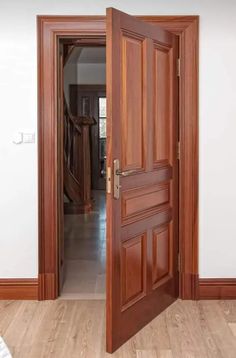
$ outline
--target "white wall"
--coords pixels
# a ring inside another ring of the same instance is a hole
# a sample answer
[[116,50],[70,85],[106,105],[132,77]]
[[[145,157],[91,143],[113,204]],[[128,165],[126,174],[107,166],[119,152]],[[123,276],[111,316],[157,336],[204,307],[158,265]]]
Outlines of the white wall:
[[197,14],[201,16],[200,20],[200,277],[236,277],[236,220],[235,216],[236,188],[236,66],[236,2],[232,0],[200,0],[196,1],[184,0],[148,0],[144,1],[122,0],[111,1],[45,0],[0,0],[0,96],[1,106],[0,137],[0,163],[1,167],[0,206],[0,277],[37,277],[37,253],[38,249],[37,226],[37,153],[36,144],[14,145],[11,141],[13,132],[20,130],[37,131],[37,66],[36,43],[36,14],[105,14],[105,7],[113,6],[131,14],[182,14]]

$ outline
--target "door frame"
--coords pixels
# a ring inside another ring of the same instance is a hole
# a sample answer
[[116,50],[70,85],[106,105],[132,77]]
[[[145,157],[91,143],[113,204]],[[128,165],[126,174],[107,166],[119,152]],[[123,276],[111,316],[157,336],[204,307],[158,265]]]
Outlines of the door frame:
[[[60,184],[58,173],[60,166],[58,162],[58,146],[59,142],[57,117],[58,113],[57,95],[58,91],[57,75],[58,71],[57,57],[58,53],[58,39],[62,37],[72,37],[84,39],[88,42],[98,41],[106,36],[106,16],[37,16],[38,34],[38,155],[39,209],[39,300],[57,299],[59,293],[58,282],[58,242],[60,222],[59,208],[61,204],[58,195]],[[180,46],[180,60],[179,115],[180,146],[179,151],[180,156],[179,185],[179,242],[180,264],[180,299],[197,299],[199,278],[198,269],[198,133],[198,74],[199,52],[199,16],[136,16],[141,20],[161,26],[179,36]]]

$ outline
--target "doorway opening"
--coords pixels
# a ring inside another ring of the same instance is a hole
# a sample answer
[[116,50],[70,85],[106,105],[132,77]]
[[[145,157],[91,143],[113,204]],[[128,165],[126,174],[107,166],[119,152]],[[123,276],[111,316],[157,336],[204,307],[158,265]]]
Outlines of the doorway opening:
[[62,299],[105,299],[106,236],[106,111],[106,49],[104,45],[92,44],[80,44],[77,39],[60,39],[59,50],[60,48],[61,84],[62,89],[59,93],[61,102],[63,96],[63,108],[61,112],[63,127],[63,143],[62,147],[63,155],[63,197],[64,235],[61,239],[59,249],[59,294]]

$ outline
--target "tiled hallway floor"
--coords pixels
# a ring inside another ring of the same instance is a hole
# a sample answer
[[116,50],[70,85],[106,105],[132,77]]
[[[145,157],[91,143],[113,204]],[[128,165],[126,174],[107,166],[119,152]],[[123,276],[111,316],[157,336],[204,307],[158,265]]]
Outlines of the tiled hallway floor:
[[105,272],[106,238],[106,219],[105,196],[105,191],[94,191],[93,194],[95,201],[93,210],[91,213],[83,215],[65,215],[65,279],[62,291],[60,297],[64,299],[105,299]]

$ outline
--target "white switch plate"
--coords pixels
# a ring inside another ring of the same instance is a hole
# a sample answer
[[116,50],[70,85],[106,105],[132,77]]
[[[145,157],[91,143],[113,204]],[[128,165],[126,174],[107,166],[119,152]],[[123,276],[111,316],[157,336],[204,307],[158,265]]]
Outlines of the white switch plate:
[[35,143],[35,133],[23,133],[23,143]]
[[13,143],[17,144],[26,143],[35,143],[35,133],[28,133],[18,132],[13,135]]
[[16,132],[13,136],[13,143],[16,144],[21,144],[23,141],[23,136],[22,134],[24,133],[19,132],[17,134]]

